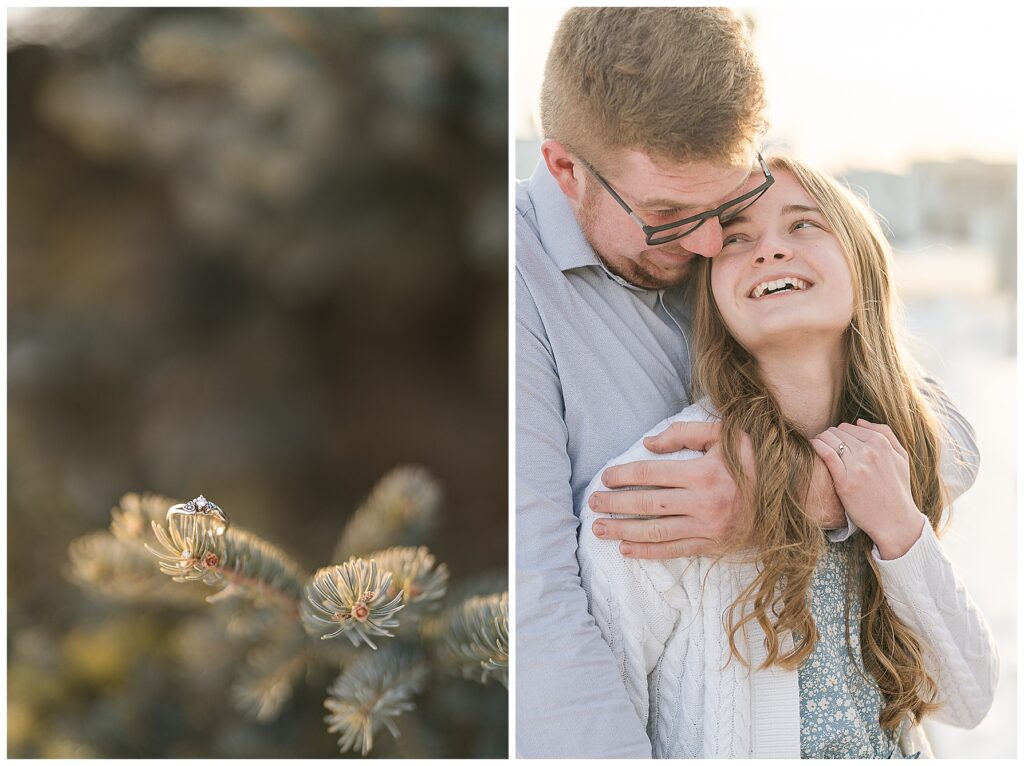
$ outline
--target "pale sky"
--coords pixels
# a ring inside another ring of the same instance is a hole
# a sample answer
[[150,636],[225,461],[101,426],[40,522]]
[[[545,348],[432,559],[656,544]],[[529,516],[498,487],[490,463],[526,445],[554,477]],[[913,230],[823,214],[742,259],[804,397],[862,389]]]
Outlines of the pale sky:
[[[911,160],[968,157],[989,161],[1014,162],[1017,150],[1023,43],[1012,12],[987,3],[961,3],[925,6],[903,6],[892,2],[883,7],[756,7],[749,10],[756,22],[755,43],[766,79],[771,127],[768,140],[785,141],[792,153],[836,172],[855,167],[901,171]],[[530,138],[545,56],[556,25],[567,5],[533,9],[515,8],[512,14],[516,138]]]

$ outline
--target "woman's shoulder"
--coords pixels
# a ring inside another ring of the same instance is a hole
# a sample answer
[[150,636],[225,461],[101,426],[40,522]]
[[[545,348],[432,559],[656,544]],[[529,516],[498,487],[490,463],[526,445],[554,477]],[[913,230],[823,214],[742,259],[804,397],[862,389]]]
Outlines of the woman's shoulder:
[[[597,473],[584,493],[586,499],[592,492],[607,489],[601,481],[602,474],[609,467],[640,460],[693,459],[699,457],[704,453],[686,449],[671,453],[655,453],[647,449],[643,442],[645,438],[660,433],[673,423],[682,422],[693,422],[704,423],[715,422],[719,419],[711,403],[705,398],[656,424],[624,452],[608,461]],[[582,505],[586,510],[586,500]]]
[[[679,412],[659,422],[644,433],[637,443],[642,448],[643,439],[660,433],[673,424],[678,423],[713,423],[720,420],[714,406],[706,397],[684,408]],[[665,459],[676,459],[697,456],[700,452],[693,455],[673,454],[655,456]],[[687,453],[692,452],[686,449]],[[637,445],[630,449],[635,449]]]
[[695,422],[708,423],[720,421],[717,411],[711,401],[706,396],[698,401],[688,406],[678,413],[668,418],[661,424],[662,428],[667,425],[677,422]]

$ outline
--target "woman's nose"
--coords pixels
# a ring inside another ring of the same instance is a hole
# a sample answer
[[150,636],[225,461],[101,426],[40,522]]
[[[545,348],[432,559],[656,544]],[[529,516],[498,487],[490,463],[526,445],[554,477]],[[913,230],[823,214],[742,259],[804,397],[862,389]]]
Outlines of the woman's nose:
[[752,261],[754,265],[760,266],[778,262],[784,262],[792,259],[792,254],[787,250],[771,249],[758,249],[754,254]]

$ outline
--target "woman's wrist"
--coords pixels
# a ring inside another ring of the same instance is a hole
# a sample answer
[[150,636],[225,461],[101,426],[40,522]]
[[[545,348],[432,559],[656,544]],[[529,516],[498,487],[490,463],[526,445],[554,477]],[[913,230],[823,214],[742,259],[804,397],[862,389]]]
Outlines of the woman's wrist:
[[913,507],[907,513],[889,521],[883,529],[867,533],[878,550],[879,557],[883,560],[890,560],[899,558],[906,554],[920,538],[926,518],[917,508]]

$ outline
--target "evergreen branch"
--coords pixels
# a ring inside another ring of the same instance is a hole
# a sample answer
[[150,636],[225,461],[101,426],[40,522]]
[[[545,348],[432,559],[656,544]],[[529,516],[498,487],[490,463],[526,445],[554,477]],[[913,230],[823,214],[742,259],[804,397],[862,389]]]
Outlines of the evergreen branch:
[[198,603],[202,597],[202,593],[193,588],[174,587],[160,572],[152,558],[141,545],[123,542],[105,531],[96,531],[74,540],[69,546],[70,566],[66,572],[69,579],[80,587],[120,600],[136,602],[148,602],[155,601],[180,604]]
[[251,642],[271,641],[280,628],[280,610],[254,608],[253,602],[236,593],[223,595],[218,593],[216,617],[225,635],[233,639],[244,639]]
[[123,496],[116,507],[111,510],[110,532],[118,539],[126,542],[151,540],[151,523],[164,521],[168,509],[177,502],[164,496],[148,493],[141,494],[129,493]]
[[191,516],[176,516],[168,522],[166,529],[156,522],[151,523],[154,533],[164,552],[155,549],[146,544],[146,548],[159,559],[161,571],[179,582],[200,580],[221,590],[206,600],[214,602],[233,595],[252,600],[257,606],[276,605],[297,613],[306,576],[295,562],[279,548],[240,528],[230,527],[225,530],[212,517],[195,515]]
[[330,713],[325,718],[330,733],[341,732],[338,744],[341,753],[358,748],[364,757],[373,746],[373,736],[383,725],[396,737],[400,735],[393,719],[415,707],[410,699],[424,688],[428,673],[422,663],[412,656],[389,647],[381,651],[362,656],[345,669],[328,689],[329,695],[324,704]]
[[403,593],[403,603],[407,610],[403,615],[403,622],[415,622],[422,615],[436,610],[447,589],[448,571],[446,564],[437,564],[434,556],[423,546],[417,547],[395,547],[373,553],[369,557],[376,562],[379,570],[392,573],[392,580],[388,593],[391,596]]
[[493,676],[508,688],[509,644],[508,621],[508,592],[484,596],[473,596],[449,608],[440,616],[425,626],[424,633],[431,640],[437,655],[442,661],[465,677],[485,683]]
[[206,516],[184,516],[169,521],[166,529],[156,521],[151,521],[151,527],[157,541],[166,552],[161,552],[145,543],[144,548],[158,559],[160,571],[169,576],[176,582],[203,581],[211,585],[219,584],[222,578],[219,573],[220,566],[225,557],[225,540],[223,536],[215,534]]
[[[374,736],[383,726],[397,738],[396,717],[414,708],[412,698],[424,688],[429,671],[423,655],[410,656],[414,642],[425,643],[447,668],[484,683],[494,676],[508,686],[508,598],[503,577],[481,577],[448,593],[452,606],[434,615],[448,589],[449,569],[424,547],[377,544],[421,536],[435,519],[441,493],[423,469],[405,468],[393,472],[381,480],[345,529],[338,550],[371,550],[372,554],[320,569],[309,579],[285,552],[243,529],[227,527],[224,518],[202,512],[201,497],[168,515],[174,501],[157,495],[125,495],[113,510],[110,532],[98,532],[75,541],[70,547],[71,578],[80,584],[126,598],[147,601],[165,593],[178,602],[199,597],[199,582],[218,591],[205,600],[225,602],[214,614],[223,622],[228,642],[233,637],[252,647],[230,693],[234,703],[265,723],[278,717],[303,675],[341,664],[344,669],[328,690],[326,721],[342,752],[359,749],[364,755],[372,749]],[[410,627],[409,643],[394,642],[377,651],[374,636],[394,637],[391,628]],[[346,634],[351,642],[309,643],[306,633],[326,639]],[[301,621],[281,620],[281,612],[267,607],[284,607]],[[377,652],[357,652],[364,643]],[[406,607],[401,626],[396,614]]]
[[231,697],[238,707],[253,714],[258,722],[264,723],[274,720],[291,697],[295,685],[303,676],[310,662],[312,649],[304,633],[294,627],[286,638],[275,643],[257,646],[248,653],[245,668],[232,688]]
[[291,558],[279,548],[247,531],[239,528],[228,528],[224,535],[225,555],[220,572],[229,582],[228,588],[207,600],[214,601],[223,598],[229,593],[253,599],[258,605],[267,602],[285,606],[291,611],[297,612],[303,593],[303,584],[309,576]]
[[307,585],[301,611],[302,619],[308,633],[327,639],[346,634],[356,647],[362,641],[376,650],[371,636],[394,636],[386,628],[398,627],[399,621],[393,616],[403,608],[401,591],[392,596],[389,592],[392,580],[391,572],[381,572],[374,560],[354,559],[343,564],[319,569]]
[[422,543],[436,524],[441,498],[440,486],[424,468],[406,466],[393,469],[376,484],[368,498],[349,520],[335,548],[333,561],[344,561],[353,556],[366,556],[369,552],[396,546],[416,545]]

